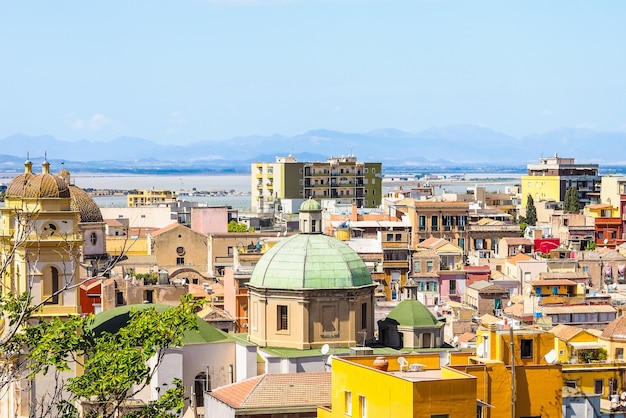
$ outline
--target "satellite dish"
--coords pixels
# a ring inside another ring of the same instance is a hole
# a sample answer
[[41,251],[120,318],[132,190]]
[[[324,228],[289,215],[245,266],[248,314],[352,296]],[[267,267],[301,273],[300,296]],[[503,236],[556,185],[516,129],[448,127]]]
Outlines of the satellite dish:
[[533,291],[532,290],[531,287],[526,287],[525,290],[526,293],[529,294]]
[[553,364],[556,362],[557,358],[557,354],[555,350],[553,349],[549,351],[544,357],[547,363],[552,364]]
[[484,354],[485,349],[484,348],[484,343],[480,343],[476,348],[476,354],[480,357],[482,357]]
[[606,237],[603,242],[605,245],[608,243],[608,239]]
[[330,354],[332,355],[329,355],[326,361],[326,365],[331,366],[332,366],[332,361],[334,357],[334,355]]
[[327,355],[329,351],[329,346],[328,344],[324,344],[321,348],[320,350],[322,354],[323,355]]
[[509,307],[512,306],[512,302],[510,299],[507,303],[508,308]]
[[459,339],[457,335],[456,334],[453,338],[453,342],[456,346],[458,343],[458,341]]

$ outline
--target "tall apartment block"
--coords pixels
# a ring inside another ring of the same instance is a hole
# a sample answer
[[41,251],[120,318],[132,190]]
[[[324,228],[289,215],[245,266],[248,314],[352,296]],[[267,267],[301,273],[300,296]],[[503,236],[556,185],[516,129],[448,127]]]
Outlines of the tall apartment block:
[[177,200],[175,191],[151,189],[152,190],[138,190],[134,193],[129,193],[127,196],[127,206],[130,207],[151,206],[168,205],[176,203]]
[[526,205],[527,195],[531,195],[535,201],[544,200],[564,201],[566,192],[570,187],[574,186],[578,189],[579,195],[580,209],[584,208],[588,204],[593,204],[599,202],[600,194],[601,177],[598,173],[599,164],[576,164],[574,158],[560,158],[556,153],[554,157],[541,158],[538,164],[528,164],[528,175],[521,176],[522,206]]
[[370,208],[378,207],[382,200],[382,163],[368,162],[359,162],[355,156],[341,157],[332,157],[324,162],[298,162],[296,157],[288,156],[286,157],[277,157],[275,162],[259,162],[251,164],[251,206],[253,211],[260,212],[274,212],[281,199],[307,199],[311,197],[317,200],[332,199],[339,204],[356,204],[357,207]]

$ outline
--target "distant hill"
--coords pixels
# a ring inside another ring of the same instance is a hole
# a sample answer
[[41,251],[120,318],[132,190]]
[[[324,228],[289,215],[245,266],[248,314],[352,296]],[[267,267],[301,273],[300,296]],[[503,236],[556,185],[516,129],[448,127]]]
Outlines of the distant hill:
[[432,128],[416,133],[392,129],[380,129],[364,133],[349,133],[319,129],[290,137],[280,135],[239,137],[221,141],[204,141],[183,145],[161,145],[143,138],[121,137],[109,142],[96,142],[84,140],[76,142],[63,141],[51,136],[29,136],[18,134],[0,140],[0,170],[21,170],[27,155],[34,161],[42,159],[46,151],[51,161],[63,161],[68,168],[83,171],[109,171],[115,168],[122,171],[145,170],[174,172],[179,171],[247,171],[252,161],[273,161],[276,156],[296,155],[300,160],[324,160],[329,157],[353,154],[361,161],[379,161],[390,167],[443,167],[458,166],[479,168],[483,166],[524,167],[530,162],[536,162],[540,157],[558,154],[565,157],[574,157],[579,162],[592,162],[609,165],[626,165],[626,157],[620,152],[626,143],[626,132],[602,132],[577,128],[565,128],[521,138],[516,138],[478,125],[457,125],[446,127]]

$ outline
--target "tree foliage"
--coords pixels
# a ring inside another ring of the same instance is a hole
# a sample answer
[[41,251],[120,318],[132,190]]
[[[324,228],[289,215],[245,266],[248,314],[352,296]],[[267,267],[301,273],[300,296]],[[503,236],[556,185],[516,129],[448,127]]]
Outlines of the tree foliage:
[[172,387],[156,401],[141,407],[143,413],[135,412],[122,414],[125,399],[131,398],[149,384],[155,371],[148,360],[157,355],[158,365],[166,348],[182,346],[183,332],[197,328],[195,312],[199,305],[187,294],[178,306],[162,311],[152,307],[131,310],[128,323],[114,334],[103,332],[97,336],[93,330],[93,316],[73,316],[68,319],[40,320],[37,324],[27,327],[16,338],[25,349],[28,360],[29,377],[33,378],[39,373],[48,373],[51,366],[60,371],[69,370],[72,362],[84,367],[83,374],[68,379],[63,387],[71,396],[59,402],[58,407],[66,418],[77,417],[76,402],[86,402],[91,405],[87,416],[91,418],[126,417],[168,417],[184,407],[184,390],[179,382],[172,382]]
[[228,225],[228,231],[229,233],[234,232],[255,232],[254,228],[250,228],[244,223],[239,223],[234,220],[231,220]]
[[524,219],[526,224],[530,226],[535,226],[537,222],[537,213],[536,208],[534,202],[534,200],[530,194],[528,194],[527,198],[526,211],[526,215]]
[[575,186],[571,186],[566,192],[565,196],[564,205],[564,213],[578,213],[580,209],[579,195],[578,190]]

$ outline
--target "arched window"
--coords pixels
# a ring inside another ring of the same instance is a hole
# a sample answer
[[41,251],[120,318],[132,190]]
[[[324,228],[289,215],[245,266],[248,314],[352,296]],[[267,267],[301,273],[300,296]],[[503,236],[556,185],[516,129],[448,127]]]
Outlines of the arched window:
[[194,383],[195,401],[195,405],[199,407],[204,407],[204,393],[212,390],[210,381],[210,377],[208,380],[205,372],[202,372],[195,376]]
[[59,291],[60,289],[59,272],[57,268],[52,266],[45,270],[43,278],[42,295],[42,299],[45,304],[59,304]]

